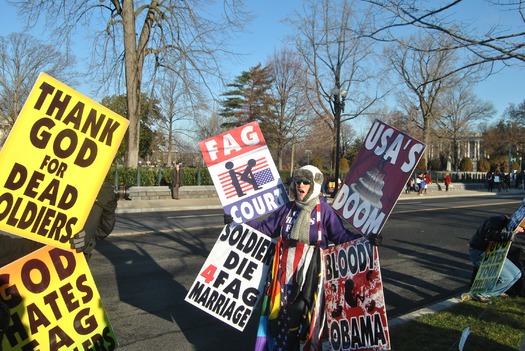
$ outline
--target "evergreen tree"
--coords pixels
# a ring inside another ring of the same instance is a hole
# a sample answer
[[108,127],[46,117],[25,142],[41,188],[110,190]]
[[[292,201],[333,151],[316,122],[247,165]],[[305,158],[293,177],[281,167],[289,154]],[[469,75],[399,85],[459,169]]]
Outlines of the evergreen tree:
[[[146,94],[142,93],[141,98],[141,108],[140,125],[141,127],[139,143],[139,157],[145,159],[153,154],[153,147],[155,143],[155,132],[151,127],[154,121],[158,120],[160,117],[160,112],[157,100],[150,99]],[[102,99],[101,104],[107,107],[113,111],[123,116],[127,116],[127,101],[125,95],[113,95]],[[118,160],[126,155],[126,150],[128,133],[126,133],[115,158]]]
[[[243,71],[241,75],[237,77],[233,83],[226,85],[231,89],[222,94],[226,98],[221,102],[222,108],[220,115],[227,120],[222,126],[229,129],[236,127],[255,121],[259,123],[263,133],[268,130],[272,119],[271,105],[275,103],[274,99],[270,93],[270,89],[272,85],[273,81],[269,66],[262,67],[259,63],[257,66],[253,67],[248,71]],[[265,136],[270,133],[265,133]]]

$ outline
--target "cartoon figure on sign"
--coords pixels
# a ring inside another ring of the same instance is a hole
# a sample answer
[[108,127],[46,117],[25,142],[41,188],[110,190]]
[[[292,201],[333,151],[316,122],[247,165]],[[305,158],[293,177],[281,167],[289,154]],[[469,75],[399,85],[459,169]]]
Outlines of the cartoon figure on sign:
[[[253,190],[259,190],[260,187],[257,181],[256,176],[254,176],[253,169],[257,164],[257,161],[254,159],[249,159],[246,167],[242,173],[238,172],[234,169],[234,165],[233,162],[229,161],[225,164],[226,169],[228,169],[228,173],[230,177],[231,183],[235,189],[238,197],[245,196],[244,190],[240,182],[241,181],[250,185],[253,187]],[[237,177],[240,176],[240,178]]]

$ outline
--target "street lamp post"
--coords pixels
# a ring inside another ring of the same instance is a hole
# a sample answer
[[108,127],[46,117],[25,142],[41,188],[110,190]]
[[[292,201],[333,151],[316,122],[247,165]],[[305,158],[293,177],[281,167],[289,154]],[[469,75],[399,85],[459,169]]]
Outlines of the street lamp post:
[[512,146],[509,146],[508,157],[509,166],[509,170],[508,173],[511,174],[512,165],[512,161],[511,156],[512,156],[511,151]]
[[334,108],[334,115],[336,131],[336,136],[335,159],[335,186],[334,191],[331,196],[334,197],[339,189],[339,178],[340,144],[340,135],[341,119],[341,115],[344,111],[345,103],[345,99],[347,92],[346,90],[342,90],[336,85],[331,91],[331,95],[333,96]]
[[305,152],[307,156],[307,162],[308,166],[310,164],[310,160],[311,150],[305,150]]

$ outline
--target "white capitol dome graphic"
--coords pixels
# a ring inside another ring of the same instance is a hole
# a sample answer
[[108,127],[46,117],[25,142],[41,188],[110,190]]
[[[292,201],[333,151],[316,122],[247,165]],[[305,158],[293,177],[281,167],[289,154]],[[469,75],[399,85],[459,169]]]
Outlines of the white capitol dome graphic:
[[384,174],[375,168],[374,169],[367,171],[365,175],[358,180],[357,183],[351,184],[352,191],[360,194],[361,199],[369,202],[373,206],[381,210],[382,206],[381,199],[383,195],[384,180]]

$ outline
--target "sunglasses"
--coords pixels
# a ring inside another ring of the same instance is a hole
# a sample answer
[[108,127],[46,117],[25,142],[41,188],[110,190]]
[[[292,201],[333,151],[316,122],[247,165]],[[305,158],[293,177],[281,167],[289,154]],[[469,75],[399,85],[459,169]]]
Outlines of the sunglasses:
[[296,185],[300,185],[302,183],[305,185],[309,185],[312,183],[308,180],[296,180],[294,181]]

